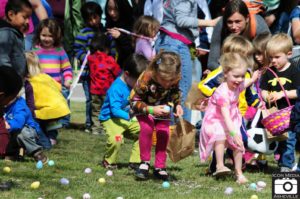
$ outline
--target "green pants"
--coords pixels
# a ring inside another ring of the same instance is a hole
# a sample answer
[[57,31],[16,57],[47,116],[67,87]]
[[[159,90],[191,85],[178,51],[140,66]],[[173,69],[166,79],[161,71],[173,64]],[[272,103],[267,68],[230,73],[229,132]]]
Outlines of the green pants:
[[124,143],[124,137],[134,140],[134,142],[131,153],[129,161],[131,163],[140,163],[140,159],[139,140],[138,141],[140,128],[138,121],[129,121],[122,119],[117,118],[113,118],[106,121],[102,121],[101,124],[102,123],[106,131],[107,139],[106,148],[106,152],[104,158],[109,164],[116,164],[118,159],[118,156],[122,143]]

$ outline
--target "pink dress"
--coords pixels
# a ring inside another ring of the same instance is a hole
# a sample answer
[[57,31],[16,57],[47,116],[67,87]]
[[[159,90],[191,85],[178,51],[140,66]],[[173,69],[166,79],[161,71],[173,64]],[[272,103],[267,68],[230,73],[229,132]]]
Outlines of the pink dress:
[[202,162],[206,160],[214,149],[214,143],[217,141],[226,140],[226,147],[233,149],[236,149],[237,147],[233,142],[232,138],[230,137],[223,117],[221,111],[221,107],[228,106],[229,112],[230,112],[230,116],[235,126],[236,131],[242,136],[240,132],[240,128],[242,124],[242,117],[239,111],[238,106],[239,94],[244,88],[244,83],[234,91],[230,90],[227,85],[227,83],[222,83],[215,91],[213,95],[209,98],[208,105],[206,109],[202,124],[200,136],[199,148],[200,154],[200,159]]

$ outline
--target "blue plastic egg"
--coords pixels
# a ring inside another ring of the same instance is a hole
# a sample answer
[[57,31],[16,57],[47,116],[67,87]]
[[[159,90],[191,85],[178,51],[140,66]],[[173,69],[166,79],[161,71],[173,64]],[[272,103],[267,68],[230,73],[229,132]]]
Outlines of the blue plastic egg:
[[170,112],[170,106],[165,105],[164,108],[165,111]]
[[164,181],[162,184],[162,187],[166,189],[168,189],[170,187],[170,183],[168,181]]
[[61,184],[64,185],[68,185],[69,184],[69,180],[65,178],[61,178],[60,181]]
[[38,169],[42,169],[43,168],[43,164],[42,161],[39,160],[36,164],[36,168]]
[[256,183],[252,183],[249,185],[249,189],[254,190],[258,189],[257,188],[257,187]]

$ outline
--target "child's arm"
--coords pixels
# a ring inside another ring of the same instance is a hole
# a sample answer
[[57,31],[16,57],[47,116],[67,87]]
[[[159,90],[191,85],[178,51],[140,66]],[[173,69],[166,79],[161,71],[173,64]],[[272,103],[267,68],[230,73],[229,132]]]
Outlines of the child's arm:
[[220,85],[219,80],[221,78],[222,74],[222,68],[220,65],[219,67],[208,74],[206,78],[201,81],[198,85],[199,90],[207,97],[210,97],[214,92],[219,85]]
[[[269,97],[270,101],[270,102],[274,102],[278,100],[280,100],[280,99],[285,97],[285,95],[283,91],[278,91],[280,92],[273,91],[275,92],[271,92],[268,97]],[[289,99],[296,99],[297,97],[297,90],[295,89],[293,90],[286,90],[286,94]]]
[[62,47],[61,50],[61,71],[63,75],[64,79],[64,85],[66,88],[70,88],[72,81],[72,79],[73,77],[71,63],[70,65],[69,59],[64,49]]
[[229,114],[230,112],[227,106],[222,106],[221,108],[221,112],[224,119],[226,125],[229,132],[230,136],[232,136],[234,143],[240,148],[244,148],[243,142],[241,138],[237,132],[238,131],[234,128],[235,126]]
[[130,119],[129,113],[122,109],[123,104],[124,104],[122,100],[124,98],[120,97],[122,96],[122,91],[117,89],[112,89],[114,90],[109,90],[107,93],[107,98],[108,96],[111,112],[113,117],[118,118],[120,118],[129,121]]
[[255,82],[258,80],[261,75],[261,72],[258,70],[257,70],[253,72],[252,77],[248,79],[249,78],[245,79],[245,88],[249,87],[250,86]]
[[88,51],[88,46],[89,40],[93,37],[94,33],[93,31],[88,28],[85,28],[81,30],[75,38],[74,45],[74,50],[76,58],[82,63],[83,62],[86,55]]
[[18,131],[19,131],[24,127],[25,123],[26,112],[24,108],[20,107],[17,107],[17,110],[14,110],[13,118],[10,118],[6,116],[6,123],[7,121],[8,125],[5,125],[10,128],[8,128],[9,132]]

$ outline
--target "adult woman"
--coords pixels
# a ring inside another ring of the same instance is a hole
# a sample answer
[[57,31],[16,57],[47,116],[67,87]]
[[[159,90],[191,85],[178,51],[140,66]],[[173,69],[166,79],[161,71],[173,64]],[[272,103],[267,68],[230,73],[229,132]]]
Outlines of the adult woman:
[[251,40],[257,35],[266,32],[270,32],[267,25],[262,17],[258,15],[250,15],[247,7],[245,3],[241,0],[232,0],[226,5],[223,17],[216,25],[214,29],[211,41],[209,58],[208,59],[208,70],[212,70],[216,69],[219,65],[219,61],[221,48],[223,42],[229,34],[233,34],[242,35],[246,37]]
[[119,30],[115,29],[116,28],[121,28],[130,31],[132,30],[134,20],[133,15],[133,10],[127,0],[108,0],[105,7],[106,21],[106,27],[109,34],[115,39],[116,43],[116,49],[118,54],[117,57],[117,61],[122,67],[122,64],[129,55],[134,52],[133,48],[131,44],[131,36],[120,32]]
[[[198,37],[199,33],[199,26],[214,26],[217,20],[201,20],[197,18],[197,4],[196,0],[168,0],[164,2],[164,12],[163,19],[160,30],[160,34],[156,42],[156,50],[164,49],[166,51],[172,51],[177,53],[180,55],[182,64],[181,73],[180,88],[182,92],[182,96],[181,100],[182,106],[187,96],[187,94],[191,86],[192,78],[192,63],[191,54],[189,48],[193,46],[194,40]],[[183,106],[184,110],[184,114],[183,116],[186,120],[190,121],[191,114],[189,110]]]

